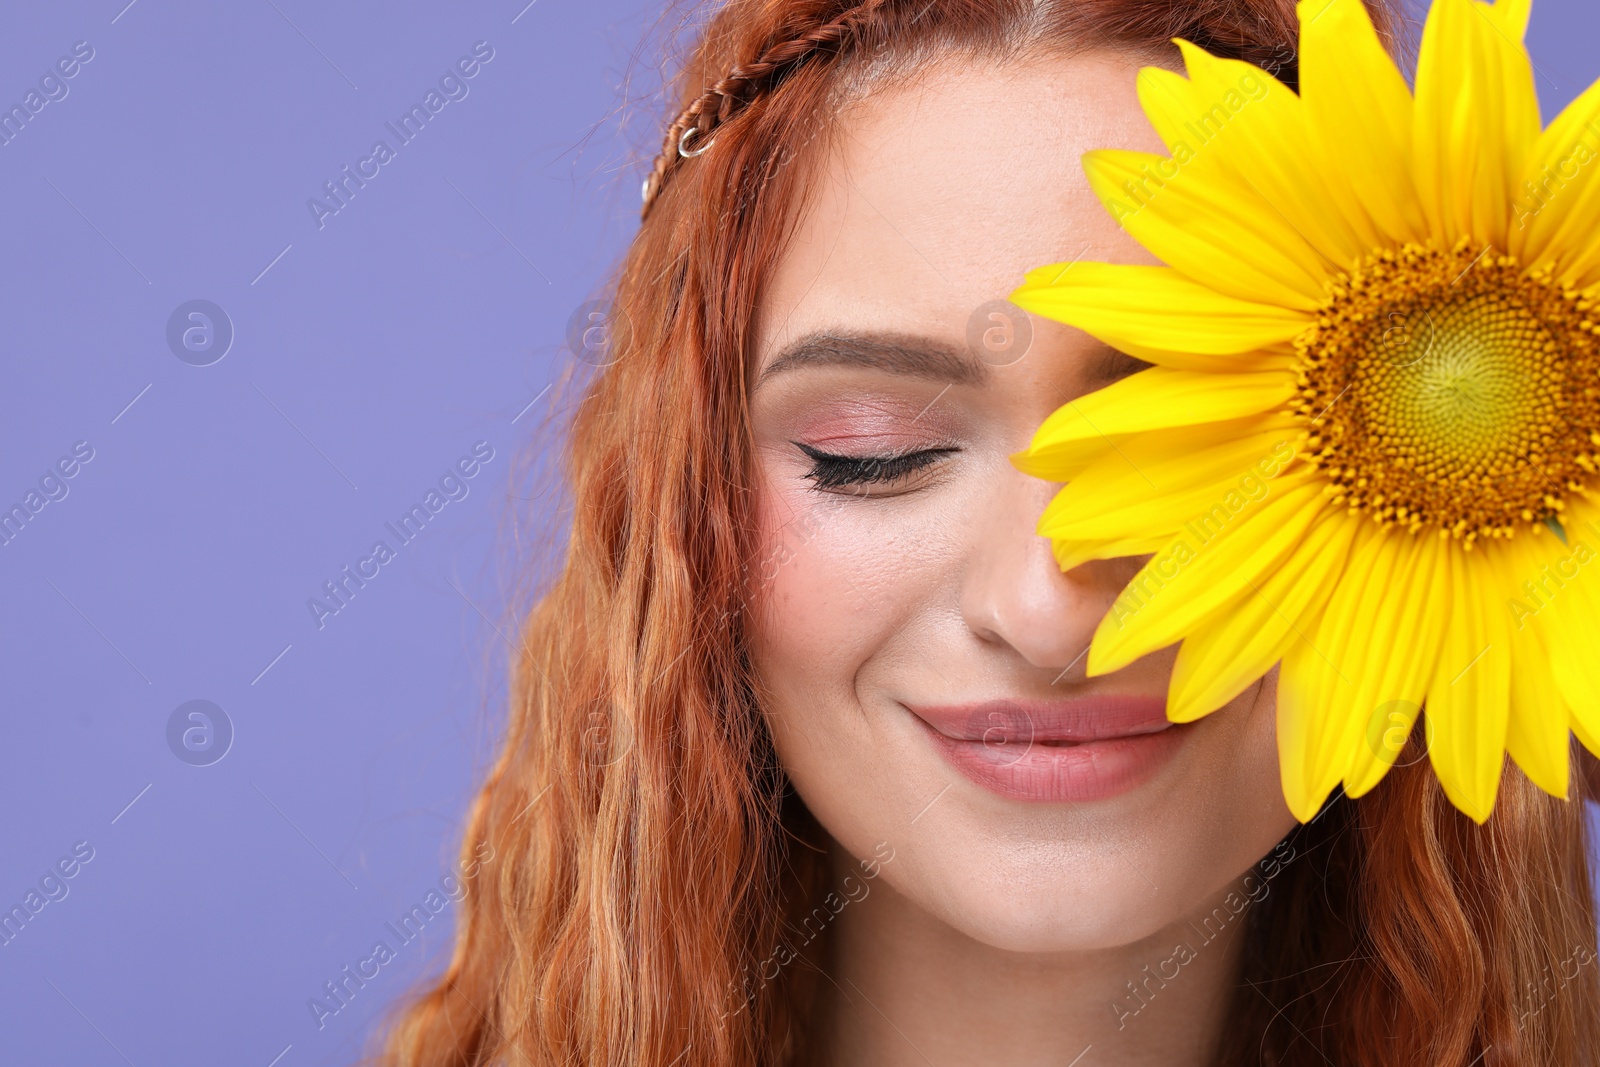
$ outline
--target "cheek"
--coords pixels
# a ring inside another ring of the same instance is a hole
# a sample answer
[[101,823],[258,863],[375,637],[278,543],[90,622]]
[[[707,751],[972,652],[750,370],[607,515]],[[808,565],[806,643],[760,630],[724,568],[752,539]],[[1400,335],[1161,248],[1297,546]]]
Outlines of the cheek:
[[816,492],[791,476],[762,491],[760,517],[763,546],[757,557],[750,613],[752,663],[765,694],[763,706],[781,762],[815,813],[841,840],[852,841],[863,813],[882,809],[888,798],[879,792],[893,787],[888,777],[870,773],[876,761],[904,750],[917,739],[891,698],[907,676],[925,672],[933,618],[949,595],[953,545],[936,538],[934,508],[918,497],[879,501]]
[[971,504],[947,489],[935,497],[910,494],[884,500],[818,492],[794,477],[768,471],[758,512],[761,541],[750,582],[754,646],[770,682],[788,671],[800,672],[812,695],[825,690],[841,693],[852,690],[859,671],[869,672],[862,682],[884,682],[873,675],[918,654],[917,648],[932,639],[946,602],[953,604],[962,558],[960,517]]
[[1221,875],[1231,876],[1244,868],[1250,857],[1261,855],[1298,824],[1283,798],[1276,726],[1279,667],[1275,667],[1231,703],[1197,723],[1208,728],[1202,744],[1197,747],[1199,781],[1191,787],[1197,803],[1224,813],[1231,830],[1227,841],[1214,841],[1198,849],[1199,860]]
[[[762,708],[784,773],[828,834],[854,856],[870,856],[876,842],[905,835],[905,818],[945,785],[936,758],[918,745],[919,738],[888,696],[907,669],[915,671],[925,659],[922,636],[929,605],[938,603],[950,569],[941,563],[950,546],[929,542],[921,507],[891,507],[788,485],[763,491],[760,518],[763,548],[757,554],[749,610],[751,661],[763,692]],[[885,764],[900,770],[885,774]]]
[[756,622],[756,644],[762,672],[769,684],[800,685],[813,696],[824,690],[844,691],[857,670],[881,644],[892,620],[894,601],[912,595],[900,581],[888,580],[896,571],[894,552],[883,531],[860,518],[864,502],[821,494],[804,487],[786,487],[765,492],[760,512],[761,548],[756,560],[752,617]]
[[881,641],[856,578],[864,562],[841,532],[840,506],[834,499],[801,489],[765,492],[760,512],[761,548],[757,555],[750,610],[752,661],[764,693],[763,710],[784,772],[832,834],[849,836],[854,823],[850,813],[863,807],[859,776],[850,773],[853,758],[878,747],[869,722],[860,712],[855,682]]

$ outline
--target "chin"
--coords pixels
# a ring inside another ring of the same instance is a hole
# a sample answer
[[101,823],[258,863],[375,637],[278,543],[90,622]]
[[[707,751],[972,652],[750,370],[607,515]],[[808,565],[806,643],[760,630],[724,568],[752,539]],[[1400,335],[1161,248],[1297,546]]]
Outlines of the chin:
[[[919,921],[938,921],[961,935],[1001,951],[1042,954],[1081,952],[1137,944],[1209,908],[1295,825],[1280,796],[1270,702],[1265,709],[1230,705],[1192,724],[1172,727],[1152,759],[1141,761],[1111,789],[1090,780],[1091,799],[1063,801],[1020,796],[1015,781],[971,770],[915,716],[877,709],[842,720],[874,724],[871,734],[829,745],[796,729],[790,716],[778,720],[774,735],[794,786],[822,825],[845,852],[861,859],[888,842],[895,858],[881,867],[880,885],[892,902],[912,905]],[[1047,762],[1063,757],[1054,750],[1040,757]]]

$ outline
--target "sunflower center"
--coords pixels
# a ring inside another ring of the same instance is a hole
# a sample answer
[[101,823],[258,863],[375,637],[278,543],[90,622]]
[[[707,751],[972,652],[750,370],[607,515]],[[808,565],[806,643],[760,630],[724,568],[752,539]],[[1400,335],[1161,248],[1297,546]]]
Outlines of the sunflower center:
[[1473,541],[1559,520],[1568,497],[1592,483],[1600,458],[1600,351],[1589,298],[1543,273],[1524,272],[1513,258],[1463,243],[1449,252],[1412,245],[1364,260],[1334,291],[1317,319],[1295,342],[1302,361],[1295,410],[1307,423],[1306,451],[1327,478],[1335,501],[1381,522]]

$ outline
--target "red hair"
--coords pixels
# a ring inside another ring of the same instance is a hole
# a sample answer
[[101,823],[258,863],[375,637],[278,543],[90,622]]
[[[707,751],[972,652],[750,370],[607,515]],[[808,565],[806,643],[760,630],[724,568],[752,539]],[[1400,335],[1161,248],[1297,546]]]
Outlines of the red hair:
[[[1031,49],[1118,48],[1173,59],[1172,36],[1260,64],[1293,85],[1296,20],[1291,0],[932,0],[731,0],[707,22],[679,77],[680,112],[667,141],[694,125],[705,155],[657,165],[653,203],[615,278],[608,363],[582,385],[563,458],[572,521],[561,570],[520,628],[509,721],[500,754],[472,809],[462,855],[494,850],[460,909],[457,943],[447,971],[406,1007],[388,1036],[382,1062],[399,1067],[491,1064],[786,1067],[806,1063],[818,972],[800,963],[763,982],[759,965],[824,893],[826,836],[785,782],[764,723],[740,624],[747,591],[759,575],[745,387],[754,309],[801,208],[844,90],[955,48],[999,59]],[[1336,796],[1321,818],[1290,835],[1295,854],[1249,922],[1247,951],[1218,1063],[1566,1067],[1600,1051],[1597,967],[1571,968],[1571,956],[1597,948],[1582,804],[1547,797],[1508,763],[1494,816],[1481,828],[1454,811],[1424,761],[1415,759],[1358,802]],[[1387,2],[1368,0],[1382,30],[1397,25]]]

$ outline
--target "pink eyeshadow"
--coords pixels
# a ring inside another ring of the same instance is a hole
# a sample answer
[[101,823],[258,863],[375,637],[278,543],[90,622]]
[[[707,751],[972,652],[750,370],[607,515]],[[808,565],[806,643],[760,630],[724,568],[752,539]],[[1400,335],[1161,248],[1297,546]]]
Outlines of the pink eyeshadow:
[[836,400],[810,406],[794,420],[794,438],[819,449],[870,446],[886,447],[898,450],[934,446],[946,442],[954,433],[950,413],[939,412],[940,404],[885,397],[871,397],[849,400]]

